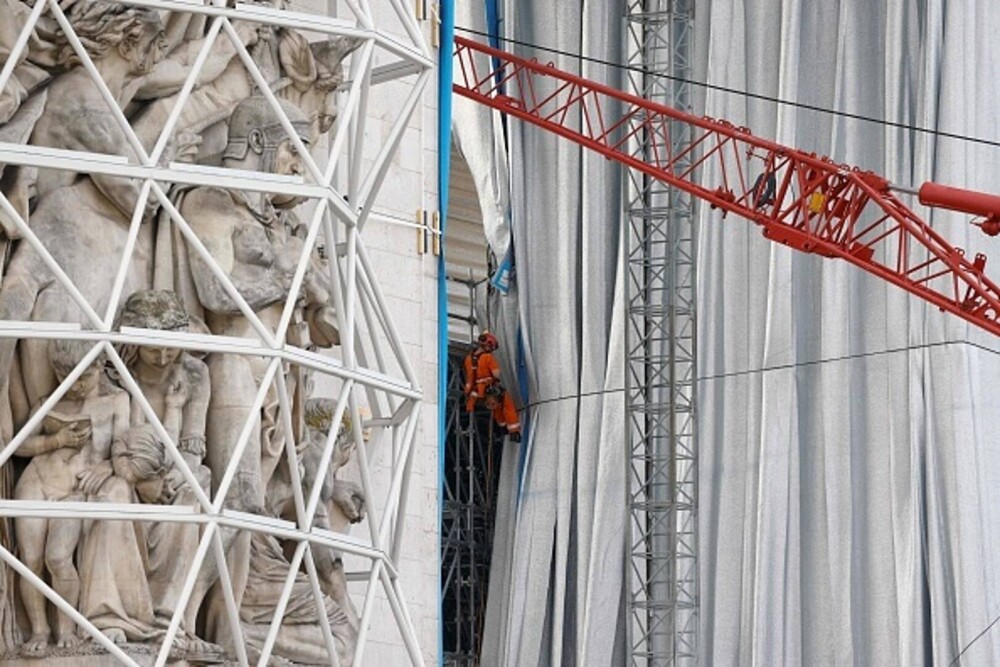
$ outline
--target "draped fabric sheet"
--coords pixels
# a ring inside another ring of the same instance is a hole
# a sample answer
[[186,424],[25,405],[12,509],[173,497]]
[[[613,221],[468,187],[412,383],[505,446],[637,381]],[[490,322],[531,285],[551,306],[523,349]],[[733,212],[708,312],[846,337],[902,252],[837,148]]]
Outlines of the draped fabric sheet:
[[[1000,613],[1000,493],[1000,403],[993,388],[1000,380],[997,340],[850,266],[768,244],[749,224],[725,220],[704,208],[700,216],[700,363],[702,648],[709,664],[947,664]],[[986,43],[1000,28],[1000,5],[989,1],[899,0],[891,3],[746,0],[700,2],[696,19],[701,75],[712,83],[891,121],[996,140],[1000,135],[997,113],[985,100],[996,99],[999,71]],[[1000,149],[709,91],[705,97],[705,113],[753,128],[755,134],[881,173],[897,184],[918,184],[926,179],[994,192],[1000,179]],[[963,216],[934,214],[912,202],[954,244],[1000,257],[1000,243],[982,236]],[[1000,663],[1000,627],[969,647],[962,664]]]
[[[621,173],[613,163],[531,127],[513,123],[508,126],[511,216],[516,257],[516,287],[493,312],[517,312],[528,375],[527,399],[530,403],[530,435],[522,451],[524,467],[510,515],[499,515],[483,656],[483,665],[599,665],[621,660],[622,641],[614,641],[622,606],[624,504],[623,334],[618,268],[620,264]],[[537,3],[517,1],[504,5],[504,35],[617,61],[621,52],[620,7],[611,2]],[[517,52],[586,76],[619,84],[619,71],[509,45]],[[494,143],[488,119],[476,126],[455,126],[463,148],[479,138],[483,146]],[[515,329],[504,327],[502,357],[512,360],[517,352]],[[459,3],[458,26],[482,10],[479,2]],[[488,174],[497,167],[468,159],[482,150],[464,153],[474,173]],[[507,448],[503,465],[506,479],[518,479]]]
[[[701,649],[704,664],[948,664],[971,642],[961,664],[1000,664],[1000,623],[973,641],[1000,613],[1000,345],[995,339],[846,264],[797,253],[767,242],[751,224],[699,208],[699,525]],[[620,269],[621,175],[611,163],[534,128],[512,123],[508,129],[509,171],[518,286],[502,311],[517,311],[528,371],[531,437],[525,448],[523,478],[504,500],[491,583],[483,665],[623,665],[624,480],[623,321]],[[864,0],[699,0],[695,15],[697,80],[891,121],[998,140],[1000,116],[995,109],[1000,78],[991,38],[1000,32],[1000,5],[992,0],[897,0],[885,4]],[[875,171],[904,186],[930,180],[987,191],[1000,191],[1000,149],[702,89],[697,111],[752,128],[755,134]],[[620,61],[623,1],[544,2],[506,0],[503,27],[505,37]],[[985,238],[963,216],[930,212],[912,201],[952,243],[994,256],[986,273],[1000,276],[1000,240]],[[509,43],[507,49],[619,87],[621,72]],[[464,144],[494,145],[493,122],[456,128]],[[498,165],[470,160],[474,173],[495,173]],[[505,483],[517,484],[517,470],[506,460]]]

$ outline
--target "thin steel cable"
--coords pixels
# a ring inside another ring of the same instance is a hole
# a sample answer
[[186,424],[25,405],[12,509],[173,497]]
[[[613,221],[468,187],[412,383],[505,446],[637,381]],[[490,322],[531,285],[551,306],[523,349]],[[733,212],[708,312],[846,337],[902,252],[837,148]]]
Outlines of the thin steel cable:
[[963,654],[977,641],[983,636],[1000,620],[1000,616],[998,616],[988,625],[959,652],[949,664],[949,667],[953,667],[960,659]]
[[[697,377],[696,381],[707,381],[812,366],[827,364],[912,351],[956,345],[965,345],[1000,357],[1000,351],[975,342],[964,340],[951,340],[917,345],[913,345],[869,352],[865,352],[787,364],[783,364]],[[521,408],[519,412],[541,405],[572,399],[576,399],[623,392],[625,388],[615,388],[583,392],[534,401]]]
[[827,114],[940,137],[954,139],[994,147],[1000,147],[1000,141],[949,132],[857,114],[743,90],[675,76],[634,66],[627,65],[515,39],[500,37],[474,29],[456,26],[456,30],[505,42],[533,48],[546,52],[570,57],[623,70],[639,73],[648,76],[677,81],[716,91]]

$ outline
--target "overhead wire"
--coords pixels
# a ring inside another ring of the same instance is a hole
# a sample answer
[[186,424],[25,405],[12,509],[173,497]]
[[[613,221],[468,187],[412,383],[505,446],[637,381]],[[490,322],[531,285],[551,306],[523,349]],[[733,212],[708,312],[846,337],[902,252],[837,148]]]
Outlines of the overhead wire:
[[958,663],[967,650],[988,632],[1000,620],[1000,616],[997,616],[975,637],[965,645],[949,664],[949,667],[953,667],[957,663]]
[[763,94],[686,78],[612,61],[516,39],[496,36],[486,32],[456,25],[455,30],[504,42],[532,48],[549,53],[575,58],[580,60],[653,77],[684,83],[706,89],[806,110],[904,130],[993,147],[1000,147],[1000,141],[940,130],[868,116]]
[[[700,375],[695,378],[698,382],[766,373],[785,370],[795,370],[799,368],[902,353],[920,350],[925,350],[956,345],[962,345],[994,355],[1000,355],[999,350],[969,340],[948,340],[929,343],[903,346],[899,347],[810,360],[795,363],[781,364],[708,375]],[[582,392],[533,401],[525,405],[521,410],[570,399],[590,397],[623,392],[623,387]]]

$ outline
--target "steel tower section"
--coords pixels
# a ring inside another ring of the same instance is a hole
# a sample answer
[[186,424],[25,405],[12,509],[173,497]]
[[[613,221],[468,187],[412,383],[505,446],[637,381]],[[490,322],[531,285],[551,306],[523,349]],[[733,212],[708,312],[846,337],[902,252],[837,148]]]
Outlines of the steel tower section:
[[443,664],[447,667],[475,667],[480,664],[493,540],[498,475],[502,438],[494,426],[491,413],[480,406],[471,414],[465,411],[463,362],[465,350],[453,346],[449,357],[445,456],[444,501],[442,511],[441,584],[444,614]]
[[[628,647],[631,665],[649,666],[691,664],[698,662],[697,466],[696,405],[696,320],[695,297],[696,262],[692,196],[634,169],[626,175],[627,224],[626,273],[627,332],[626,336],[627,488],[630,522],[626,537],[626,582],[628,586]],[[628,0],[626,22],[626,45],[630,91],[639,97],[691,113],[692,0]],[[692,140],[692,127],[674,120],[668,124],[671,155],[682,155]],[[632,147],[635,157],[648,162],[655,148],[653,137],[644,132],[634,136]],[[675,174],[689,173],[694,159],[690,154],[672,165]]]
[[441,589],[443,620],[442,664],[446,667],[475,667],[480,664],[492,551],[503,436],[493,420],[491,412],[479,404],[473,413],[466,412],[464,359],[480,332],[476,315],[476,293],[483,280],[449,277],[449,282],[468,291],[468,313],[449,311],[448,318],[468,324],[467,337],[452,336],[449,342],[444,449],[443,499],[441,521]]

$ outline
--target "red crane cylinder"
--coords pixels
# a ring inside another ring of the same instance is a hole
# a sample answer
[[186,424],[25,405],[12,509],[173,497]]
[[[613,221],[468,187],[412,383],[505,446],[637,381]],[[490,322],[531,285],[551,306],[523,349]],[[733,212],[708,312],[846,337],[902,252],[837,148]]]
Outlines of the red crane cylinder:
[[951,210],[991,218],[1000,217],[1000,196],[946,186],[931,182],[926,182],[919,188],[919,201],[923,205]]

